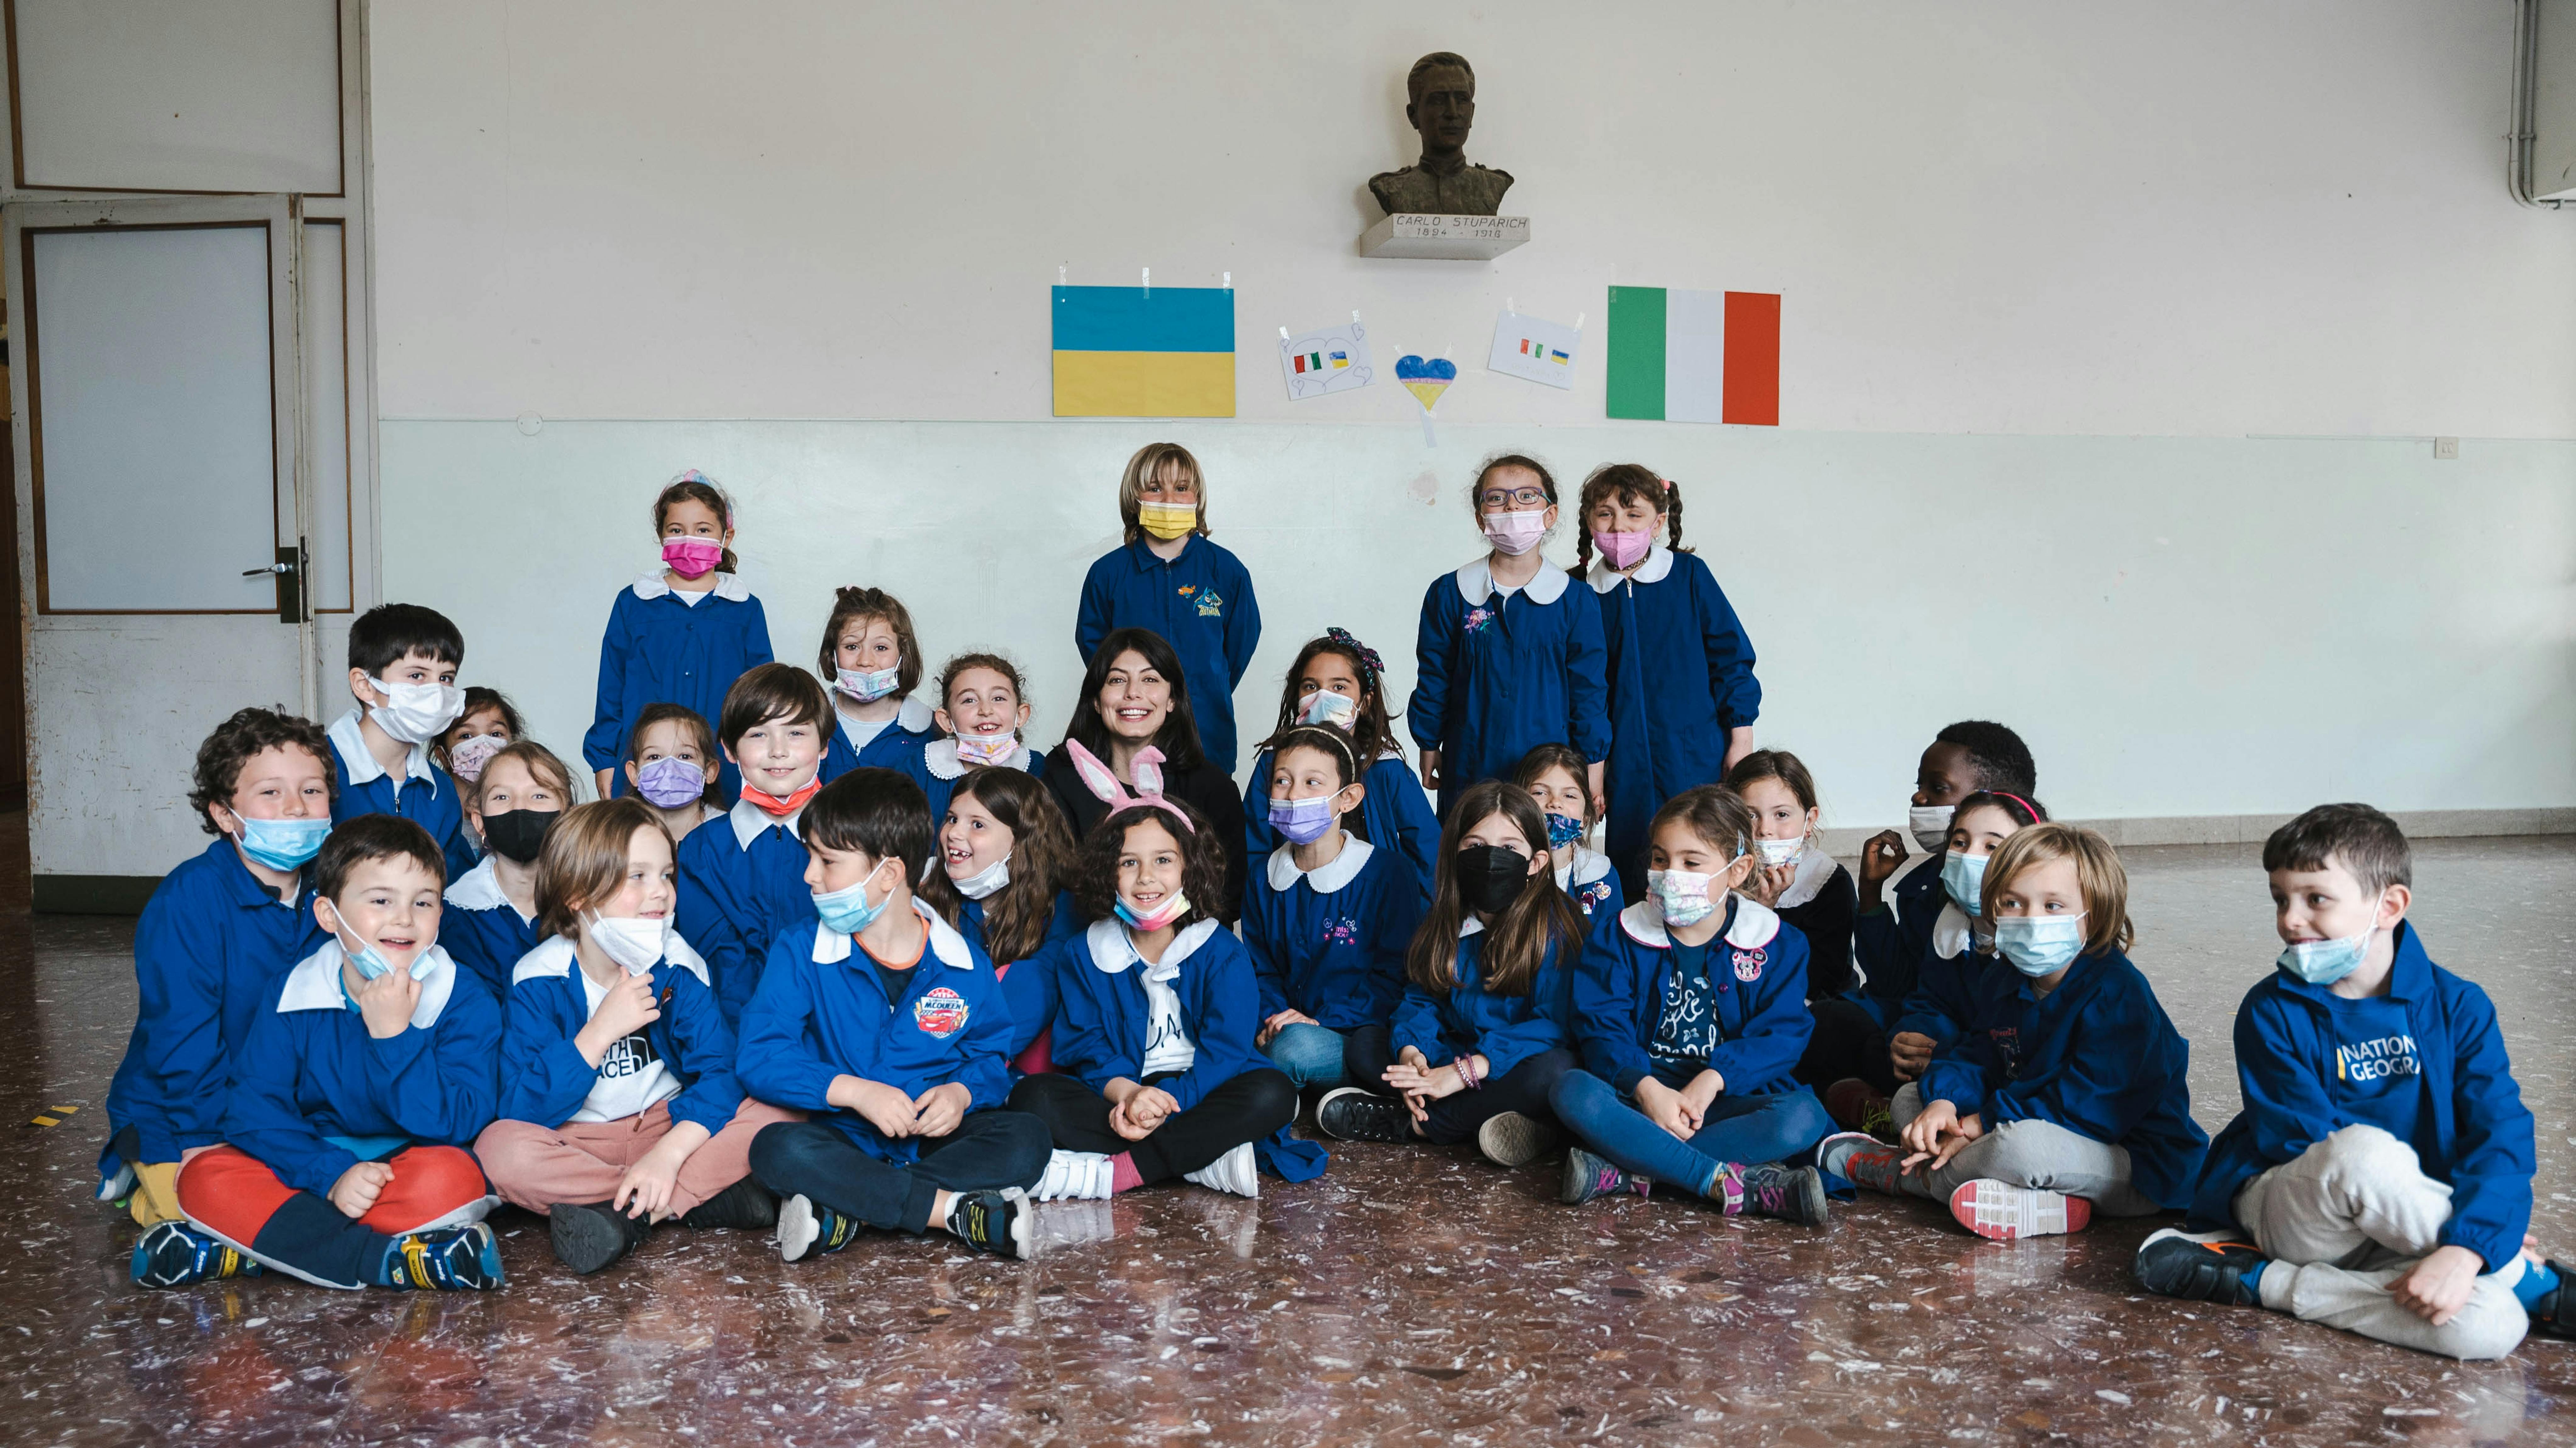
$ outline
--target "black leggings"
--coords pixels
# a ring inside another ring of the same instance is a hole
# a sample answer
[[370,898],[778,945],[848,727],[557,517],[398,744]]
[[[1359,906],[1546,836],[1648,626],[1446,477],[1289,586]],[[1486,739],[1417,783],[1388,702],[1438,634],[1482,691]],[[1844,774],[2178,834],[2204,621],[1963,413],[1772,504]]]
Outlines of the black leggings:
[[[1026,1076],[1012,1089],[1007,1108],[1036,1117],[1047,1125],[1056,1148],[1130,1157],[1143,1184],[1152,1184],[1204,1168],[1236,1147],[1269,1136],[1294,1118],[1300,1098],[1285,1073],[1261,1066],[1241,1073],[1210,1089],[1196,1105],[1172,1115],[1142,1140],[1129,1141],[1109,1127],[1113,1103],[1071,1076],[1043,1073]],[[1161,1074],[1144,1079],[1148,1086],[1170,1078]]]
[[1808,1046],[1792,1073],[1795,1080],[1821,1093],[1841,1079],[1859,1077],[1881,1096],[1892,1096],[1898,1086],[1890,1056],[1887,1036],[1863,1006],[1842,997],[1828,997],[1809,1006],[1815,1024]]
[[[1447,1146],[1474,1139],[1485,1120],[1506,1112],[1516,1112],[1550,1122],[1556,1119],[1548,1101],[1556,1080],[1578,1064],[1572,1052],[1560,1047],[1526,1058],[1479,1089],[1463,1090],[1427,1103],[1427,1119],[1417,1127],[1425,1141]],[[1384,1072],[1394,1062],[1388,1037],[1380,1033],[1368,1042],[1375,1049],[1363,1056],[1360,1038],[1353,1036],[1347,1049],[1353,1081],[1379,1095],[1400,1096],[1383,1081]]]
[[762,1128],[751,1144],[750,1165],[761,1184],[782,1197],[802,1195],[877,1228],[923,1233],[937,1192],[1036,1186],[1052,1151],[1042,1123],[1006,1109],[970,1112],[950,1135],[918,1139],[918,1161],[908,1164],[885,1161],[868,1153],[828,1120],[779,1123]]

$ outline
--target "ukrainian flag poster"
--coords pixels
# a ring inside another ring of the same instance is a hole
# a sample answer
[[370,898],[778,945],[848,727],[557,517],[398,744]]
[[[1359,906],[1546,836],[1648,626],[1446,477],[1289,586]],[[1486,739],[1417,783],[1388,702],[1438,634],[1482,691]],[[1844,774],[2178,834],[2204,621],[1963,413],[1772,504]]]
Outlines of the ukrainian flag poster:
[[1058,286],[1052,290],[1053,408],[1054,416],[1229,417],[1235,416],[1234,295],[1231,289]]

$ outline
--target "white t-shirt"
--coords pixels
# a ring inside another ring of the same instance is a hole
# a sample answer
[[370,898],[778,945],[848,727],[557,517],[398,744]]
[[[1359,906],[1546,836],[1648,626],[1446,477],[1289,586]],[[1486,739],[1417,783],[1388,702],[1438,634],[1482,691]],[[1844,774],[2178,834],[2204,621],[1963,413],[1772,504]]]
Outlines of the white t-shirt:
[[702,590],[672,589],[671,594],[678,598],[687,606],[694,608],[705,598],[712,595],[713,589]]
[[862,751],[894,721],[894,716],[878,721],[854,721],[846,715],[839,715],[839,726],[854,752]]
[[[680,1093],[682,1085],[667,1069],[644,1030],[640,1030],[611,1045],[603,1055],[595,1082],[572,1120],[576,1122],[611,1122],[636,1116]],[[590,1015],[595,1015],[607,992],[576,965],[573,974],[581,981]]]
[[1172,983],[1178,978],[1180,961],[1168,960],[1160,965],[1143,965],[1142,981],[1148,998],[1149,1038],[1139,1068],[1148,1076],[1187,1071],[1195,1063],[1195,1049],[1184,1024],[1180,1002]]

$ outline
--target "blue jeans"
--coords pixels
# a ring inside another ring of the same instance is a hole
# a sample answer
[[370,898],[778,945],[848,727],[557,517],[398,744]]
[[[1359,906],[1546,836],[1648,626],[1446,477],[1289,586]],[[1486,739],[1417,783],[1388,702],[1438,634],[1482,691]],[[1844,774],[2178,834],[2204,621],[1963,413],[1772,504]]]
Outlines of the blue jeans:
[[1590,1148],[1625,1171],[1707,1196],[1722,1163],[1758,1164],[1802,1157],[1835,1127],[1820,1103],[1808,1090],[1749,1096],[1720,1095],[1708,1108],[1702,1128],[1685,1143],[1654,1123],[1609,1083],[1587,1071],[1567,1071],[1551,1092],[1551,1104],[1560,1121]]
[[1384,1026],[1360,1026],[1346,1032],[1308,1023],[1293,1023],[1282,1028],[1262,1049],[1268,1060],[1300,1088],[1333,1088],[1355,1084],[1346,1065],[1346,1050],[1351,1040],[1369,1032],[1386,1035]]

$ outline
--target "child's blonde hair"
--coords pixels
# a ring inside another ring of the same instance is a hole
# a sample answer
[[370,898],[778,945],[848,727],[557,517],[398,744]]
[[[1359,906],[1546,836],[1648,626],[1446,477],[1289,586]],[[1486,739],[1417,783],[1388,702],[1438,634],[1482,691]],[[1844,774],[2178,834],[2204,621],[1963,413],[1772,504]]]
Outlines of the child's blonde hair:
[[2127,882],[2124,867],[2115,848],[2102,835],[2090,829],[2046,820],[2019,829],[1994,850],[1983,875],[1981,912],[1986,920],[1996,920],[1997,902],[2018,874],[2033,866],[2061,859],[2074,860],[2087,921],[2083,953],[2090,956],[2128,950],[2134,942],[2135,928],[2126,913]]
[[661,833],[668,845],[669,832],[646,802],[633,795],[570,808],[545,834],[536,865],[534,890],[540,936],[576,936],[581,914],[618,892],[624,876],[633,835],[647,828]]
[[507,760],[518,761],[537,783],[554,788],[564,807],[569,809],[575,802],[573,778],[567,766],[547,748],[533,740],[520,738],[496,751],[486,761],[482,773],[464,787],[466,797],[478,815],[482,814],[486,787],[492,776],[492,766]]
[[1140,520],[1141,488],[1146,482],[1160,479],[1167,468],[1176,466],[1184,470],[1194,485],[1196,500],[1196,534],[1207,535],[1207,488],[1204,474],[1191,451],[1177,442],[1148,443],[1131,456],[1122,476],[1119,493],[1119,506],[1127,543],[1137,542],[1144,536]]

